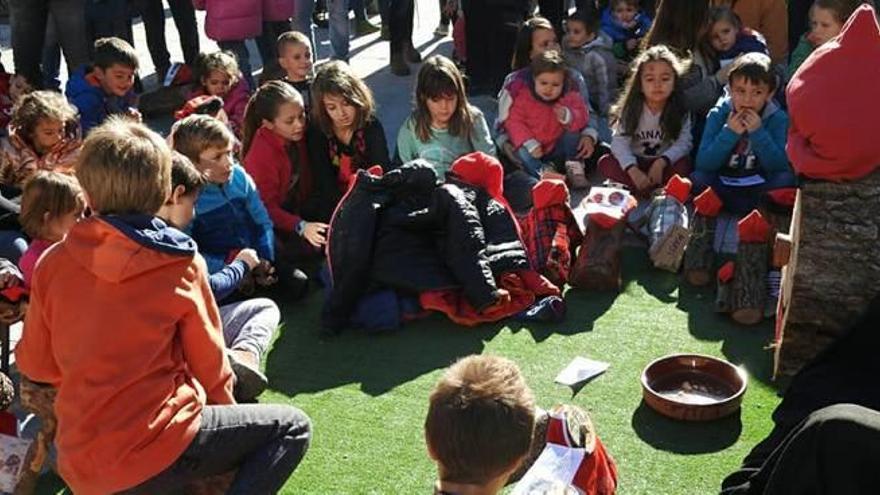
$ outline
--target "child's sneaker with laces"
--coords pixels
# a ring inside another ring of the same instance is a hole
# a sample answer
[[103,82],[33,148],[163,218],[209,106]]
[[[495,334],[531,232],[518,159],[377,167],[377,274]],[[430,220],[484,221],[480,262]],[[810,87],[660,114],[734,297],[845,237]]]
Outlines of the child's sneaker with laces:
[[567,181],[572,189],[585,189],[589,187],[589,182],[586,176],[585,167],[583,162],[579,160],[570,160],[565,163]]

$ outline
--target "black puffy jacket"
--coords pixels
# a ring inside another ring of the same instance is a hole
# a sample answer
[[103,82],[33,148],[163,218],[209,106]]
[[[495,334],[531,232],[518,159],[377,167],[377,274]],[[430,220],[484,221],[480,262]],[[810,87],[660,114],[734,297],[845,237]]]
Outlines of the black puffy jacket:
[[529,269],[529,263],[514,219],[507,208],[481,188],[470,184],[452,172],[444,185],[436,185],[436,173],[429,163],[417,159],[378,178],[361,171],[353,187],[340,203],[331,223],[328,252],[334,288],[324,306],[323,321],[326,327],[337,329],[345,327],[359,299],[372,287],[379,285],[415,294],[440,289],[460,288],[469,302],[476,308],[489,307],[497,298],[496,276],[511,270]]

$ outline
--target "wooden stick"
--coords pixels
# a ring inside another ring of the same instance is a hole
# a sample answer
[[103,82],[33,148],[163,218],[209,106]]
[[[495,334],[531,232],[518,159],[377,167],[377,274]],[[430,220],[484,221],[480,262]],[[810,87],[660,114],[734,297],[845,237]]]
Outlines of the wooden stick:
[[706,286],[712,281],[715,256],[713,243],[715,234],[716,218],[699,215],[695,215],[690,234],[689,242],[685,252],[684,263],[684,279],[693,286],[698,287]]

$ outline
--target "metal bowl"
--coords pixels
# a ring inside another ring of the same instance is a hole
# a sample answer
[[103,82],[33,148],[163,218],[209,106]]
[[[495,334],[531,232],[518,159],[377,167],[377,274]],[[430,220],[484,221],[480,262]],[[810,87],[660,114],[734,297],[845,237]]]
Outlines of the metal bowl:
[[641,378],[644,401],[660,414],[676,419],[690,421],[707,421],[717,419],[734,413],[740,406],[747,387],[747,375],[743,370],[726,361],[709,356],[694,354],[679,354],[663,357],[652,362],[644,369]]

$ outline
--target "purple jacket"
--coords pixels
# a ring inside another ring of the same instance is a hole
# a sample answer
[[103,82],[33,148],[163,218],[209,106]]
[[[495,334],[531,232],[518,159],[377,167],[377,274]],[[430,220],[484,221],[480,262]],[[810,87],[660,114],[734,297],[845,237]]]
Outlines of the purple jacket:
[[294,13],[295,0],[262,0],[262,9],[263,21],[270,22],[285,21],[293,17]]
[[262,33],[263,5],[282,3],[280,0],[193,0],[193,4],[197,10],[206,10],[205,30],[208,37],[215,41],[230,41],[243,40],[256,37]]

